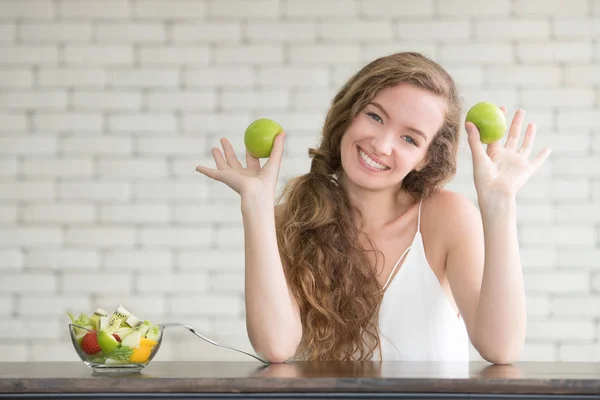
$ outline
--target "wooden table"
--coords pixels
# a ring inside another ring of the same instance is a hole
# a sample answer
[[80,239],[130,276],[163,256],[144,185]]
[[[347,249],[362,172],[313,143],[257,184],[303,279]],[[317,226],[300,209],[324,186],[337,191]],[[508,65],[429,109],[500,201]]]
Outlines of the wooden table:
[[218,398],[310,398],[314,399],[349,398],[379,399],[384,398],[446,399],[451,398],[488,399],[508,398],[529,399],[596,399],[600,398],[600,363],[519,363],[508,366],[496,366],[479,362],[464,363],[374,362],[309,362],[271,365],[267,367],[251,362],[153,362],[140,373],[125,375],[95,374],[82,363],[41,363],[0,363],[0,398],[26,398],[30,399],[53,398],[148,398],[155,399],[176,398],[195,399]]

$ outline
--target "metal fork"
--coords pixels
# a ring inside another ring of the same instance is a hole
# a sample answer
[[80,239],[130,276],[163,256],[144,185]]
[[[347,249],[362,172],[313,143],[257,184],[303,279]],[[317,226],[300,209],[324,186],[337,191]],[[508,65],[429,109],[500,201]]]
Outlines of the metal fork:
[[218,343],[206,337],[199,333],[192,327],[188,325],[180,323],[160,323],[159,325],[163,327],[164,329],[172,327],[181,327],[189,331],[198,337],[215,346],[216,346],[236,351],[251,357],[259,361],[265,365],[270,365],[270,362],[259,357],[255,355],[240,349],[221,344]]

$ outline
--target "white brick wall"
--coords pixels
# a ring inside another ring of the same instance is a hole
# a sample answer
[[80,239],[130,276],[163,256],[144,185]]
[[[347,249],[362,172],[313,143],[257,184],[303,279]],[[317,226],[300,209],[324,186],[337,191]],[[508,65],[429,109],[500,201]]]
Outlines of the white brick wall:
[[[364,63],[386,53],[405,50],[420,51],[444,64],[459,84],[466,107],[477,101],[488,100],[528,111],[526,119],[539,125],[537,148],[550,145],[555,153],[519,195],[519,235],[528,296],[529,323],[523,360],[600,361],[600,128],[600,0],[579,0],[139,0],[0,0],[0,317],[0,361],[76,359],[65,333],[66,311],[79,312],[125,304],[142,318],[190,323],[212,338],[250,349],[245,330],[243,292],[244,256],[239,197],[224,185],[212,182],[193,171],[196,164],[211,165],[210,149],[225,135],[243,155],[243,130],[255,118],[266,115],[279,121],[290,132],[280,183],[309,169],[307,147],[315,144],[330,101],[337,88]],[[157,360],[247,360],[242,356],[207,345],[182,332],[169,332]],[[475,199],[468,146],[462,145],[458,175],[449,187]]]

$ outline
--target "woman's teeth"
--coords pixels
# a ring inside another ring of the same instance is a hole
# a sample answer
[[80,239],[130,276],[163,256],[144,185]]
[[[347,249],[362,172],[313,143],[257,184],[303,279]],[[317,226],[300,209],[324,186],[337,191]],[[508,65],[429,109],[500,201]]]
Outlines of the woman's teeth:
[[361,150],[359,148],[359,154],[363,161],[370,166],[383,171],[383,170],[387,170],[390,168],[388,167],[383,165],[379,163],[378,163],[372,159],[365,153]]

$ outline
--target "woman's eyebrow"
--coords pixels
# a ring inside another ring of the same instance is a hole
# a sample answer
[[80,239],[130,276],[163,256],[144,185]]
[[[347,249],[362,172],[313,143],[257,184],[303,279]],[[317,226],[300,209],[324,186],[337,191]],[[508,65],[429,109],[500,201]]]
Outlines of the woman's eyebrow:
[[[425,133],[418,129],[411,127],[409,127],[405,128],[417,135],[421,136],[426,140],[428,140],[427,136]],[[385,110],[383,106],[376,102],[370,102],[369,104],[373,105],[374,106],[380,110],[384,114],[386,118],[390,119],[390,117],[386,110]]]
[[385,117],[389,119],[390,118],[389,115],[383,107],[383,106],[378,103],[374,102],[372,102],[368,103],[376,107],[381,110],[381,111],[385,116]]

